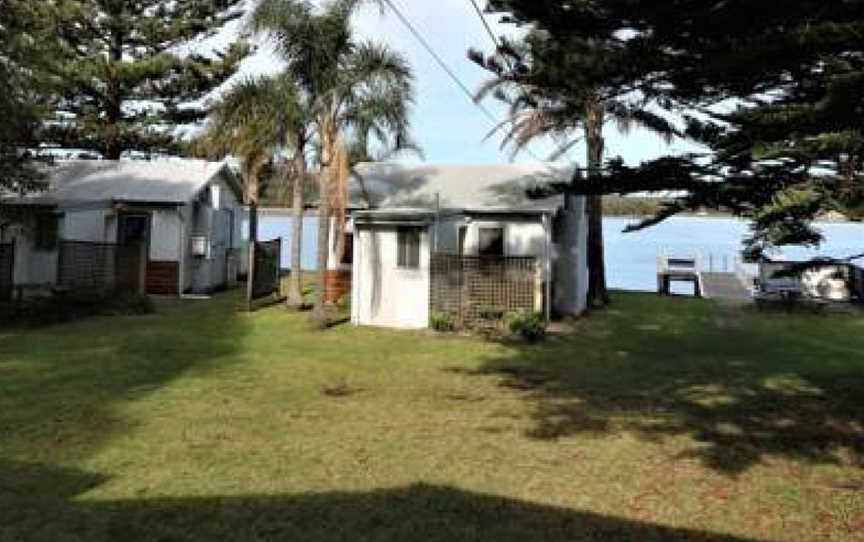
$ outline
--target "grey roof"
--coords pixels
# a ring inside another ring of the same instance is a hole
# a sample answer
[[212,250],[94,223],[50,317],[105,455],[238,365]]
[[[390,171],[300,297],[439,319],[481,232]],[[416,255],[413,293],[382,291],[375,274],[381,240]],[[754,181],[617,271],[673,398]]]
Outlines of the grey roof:
[[23,204],[49,204],[64,205],[80,203],[112,201],[118,202],[180,204],[189,202],[213,179],[221,172],[226,171],[225,178],[236,191],[238,186],[233,174],[224,162],[212,162],[200,160],[171,159],[149,161],[135,160],[86,160],[59,162],[48,169],[48,190],[16,199],[11,202]]
[[354,207],[434,209],[436,204],[442,208],[480,210],[553,210],[559,208],[563,200],[560,196],[536,201],[527,197],[526,190],[554,182],[567,182],[572,178],[573,168],[553,164],[452,165],[442,164],[411,166],[393,163],[364,163],[355,167],[358,177],[351,185],[350,201]]

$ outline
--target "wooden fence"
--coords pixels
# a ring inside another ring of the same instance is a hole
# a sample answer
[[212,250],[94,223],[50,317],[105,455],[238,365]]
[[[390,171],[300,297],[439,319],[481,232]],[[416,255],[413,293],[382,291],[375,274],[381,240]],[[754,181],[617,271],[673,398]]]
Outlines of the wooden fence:
[[280,289],[280,272],[281,250],[282,240],[279,238],[274,240],[265,242],[257,242],[255,245],[254,258],[255,258],[252,286],[252,298],[257,299],[262,298],[275,293],[278,294]]
[[488,318],[487,314],[503,314],[518,310],[533,311],[542,310],[543,292],[542,271],[534,257],[501,257],[465,256],[450,254],[436,253],[431,256],[431,311],[448,314],[458,327],[467,328],[476,327]]

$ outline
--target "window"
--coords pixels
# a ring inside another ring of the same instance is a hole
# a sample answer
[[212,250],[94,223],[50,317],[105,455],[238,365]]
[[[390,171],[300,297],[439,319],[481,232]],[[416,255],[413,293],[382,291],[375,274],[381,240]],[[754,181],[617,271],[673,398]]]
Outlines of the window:
[[420,251],[421,229],[414,227],[400,227],[397,232],[397,266],[403,268],[410,268],[415,269],[420,267]]
[[480,256],[495,257],[504,257],[504,228],[480,228],[479,233],[479,244],[478,253]]
[[341,263],[345,265],[349,265],[353,264],[353,233],[344,233],[344,249],[341,260]]
[[58,218],[55,214],[44,213],[37,215],[36,221],[35,250],[53,250],[57,247],[58,233]]
[[468,230],[467,226],[460,226],[458,230],[458,245],[457,250],[459,255],[465,255],[465,247],[466,243],[467,231]]

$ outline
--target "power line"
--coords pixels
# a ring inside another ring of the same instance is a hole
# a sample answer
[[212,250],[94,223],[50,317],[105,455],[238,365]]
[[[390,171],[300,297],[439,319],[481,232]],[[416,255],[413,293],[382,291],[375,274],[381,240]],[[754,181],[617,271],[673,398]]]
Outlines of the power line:
[[394,13],[407,28],[428,53],[432,56],[437,63],[470,100],[477,107],[497,126],[501,122],[484,106],[474,100],[474,95],[470,89],[465,85],[437,52],[433,49],[429,43],[393,2],[392,0],[384,0]]
[[[481,21],[487,33],[495,45],[496,49],[500,49],[500,43],[499,39],[495,34],[485,17],[476,0],[469,0],[474,9]],[[505,60],[512,69],[512,65],[510,65],[510,60],[508,56]]]
[[[499,38],[492,29],[484,14],[476,0],[468,0],[476,13],[497,51],[503,50],[503,44]],[[565,142],[558,147],[556,154],[563,156],[569,154],[571,149],[564,149],[571,143]],[[504,61],[512,72],[515,68],[510,57],[506,54],[502,54]],[[523,83],[517,82],[526,98],[529,94]],[[529,154],[536,159],[536,155],[528,149]],[[575,162],[572,157],[570,159]]]
[[[483,104],[476,101],[474,94],[461,80],[443,59],[432,47],[419,31],[395,4],[392,0],[383,0],[386,4],[406,27],[422,46],[468,98],[471,103],[481,111],[491,122],[496,128],[504,123],[499,119],[486,107]],[[536,160],[543,161],[529,149],[527,149],[528,153]]]

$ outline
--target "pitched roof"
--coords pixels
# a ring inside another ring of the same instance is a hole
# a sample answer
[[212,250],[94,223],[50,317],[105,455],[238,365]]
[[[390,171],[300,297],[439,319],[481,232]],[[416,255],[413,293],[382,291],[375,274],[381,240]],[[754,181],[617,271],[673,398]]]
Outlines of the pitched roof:
[[453,165],[437,164],[410,166],[393,163],[363,163],[354,168],[359,176],[351,185],[350,202],[357,207],[393,208],[406,207],[431,209],[437,207],[485,210],[556,209],[562,204],[561,196],[538,200],[528,198],[526,190],[554,182],[567,182],[572,178],[573,168],[552,164]]
[[[48,188],[43,192],[18,199],[19,203],[49,203],[62,204],[107,201],[138,203],[156,203],[177,204],[186,203],[196,196],[213,178],[227,167],[224,162],[212,162],[200,160],[171,159],[149,161],[133,160],[83,160],[60,162],[48,169]],[[226,176],[232,181],[234,176],[230,173]],[[235,180],[232,185],[237,189]]]

